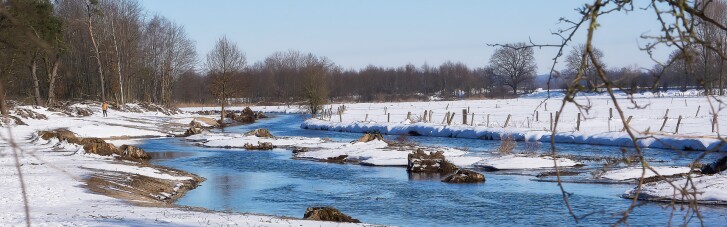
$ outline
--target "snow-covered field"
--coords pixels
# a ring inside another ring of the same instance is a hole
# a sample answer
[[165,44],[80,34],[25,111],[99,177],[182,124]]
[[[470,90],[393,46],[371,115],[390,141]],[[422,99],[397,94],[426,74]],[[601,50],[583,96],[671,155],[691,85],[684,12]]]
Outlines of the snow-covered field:
[[[333,111],[331,118],[311,119],[302,124],[302,128],[354,132],[372,132],[376,131],[387,134],[415,134],[429,136],[489,139],[498,140],[505,136],[511,136],[516,140],[551,142],[551,115],[555,116],[562,102],[560,97],[544,99],[542,92],[516,99],[444,101],[430,102],[382,103],[368,103],[346,104],[346,109],[340,116],[337,114],[338,104],[329,106]],[[720,142],[715,131],[727,132],[727,127],[718,127],[727,124],[727,112],[721,110],[723,105],[716,100],[726,97],[706,97],[693,95],[696,91],[690,93],[638,94],[633,97],[638,108],[623,94],[619,94],[618,102],[624,110],[624,118],[631,118],[629,125],[643,138],[637,142],[643,147],[688,150],[707,150],[715,148]],[[558,123],[555,141],[559,143],[570,143],[621,146],[633,146],[631,140],[623,130],[623,123],[610,98],[604,94],[591,94],[577,97],[577,102],[590,108],[580,110],[571,103],[567,104]],[[712,133],[712,105],[718,114],[718,123]],[[448,112],[454,115],[451,124],[447,124],[444,118]],[[467,123],[462,122],[463,110],[467,112]],[[261,107],[256,110],[275,109],[275,107]],[[727,151],[727,146],[721,146],[720,150]],[[425,122],[424,111],[428,111]],[[580,126],[577,119],[580,114]]]
[[175,126],[172,122],[187,123],[195,116],[187,114],[169,116],[154,112],[137,113],[109,111],[109,117],[103,118],[98,105],[85,106],[94,110],[94,114],[87,117],[71,117],[42,108],[31,108],[36,112],[46,115],[49,120],[21,119],[30,126],[15,126],[8,128],[0,128],[2,138],[0,158],[0,220],[0,226],[25,225],[24,205],[22,200],[20,183],[14,159],[13,150],[9,144],[10,137],[18,145],[19,165],[23,175],[28,201],[31,224],[41,226],[141,226],[180,225],[197,226],[206,225],[223,226],[353,226],[358,224],[317,222],[262,215],[204,211],[182,208],[170,208],[135,206],[126,201],[90,192],[86,187],[85,177],[101,172],[116,172],[169,180],[187,180],[187,177],[171,176],[151,167],[141,167],[129,162],[118,161],[113,158],[84,153],[82,148],[53,139],[49,141],[33,139],[36,131],[67,128],[82,137],[123,138],[128,140],[109,141],[115,144],[126,144],[139,142],[127,138],[131,137],[155,137],[181,133],[184,128],[180,125]]

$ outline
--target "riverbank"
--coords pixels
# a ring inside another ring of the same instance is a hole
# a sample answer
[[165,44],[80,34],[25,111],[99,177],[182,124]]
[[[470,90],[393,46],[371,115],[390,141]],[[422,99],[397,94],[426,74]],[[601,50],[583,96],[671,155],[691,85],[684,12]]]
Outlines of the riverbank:
[[[134,144],[149,139],[182,133],[195,115],[180,113],[168,115],[160,111],[139,110],[132,112],[109,111],[109,117],[103,117],[97,104],[78,104],[66,113],[42,108],[25,106],[15,107],[11,114],[26,125],[15,125],[2,129],[2,152],[0,158],[0,202],[4,212],[0,213],[0,225],[25,225],[25,208],[29,210],[31,224],[38,225],[136,226],[155,225],[232,225],[255,226],[298,226],[305,225],[328,226],[353,226],[358,224],[307,221],[293,218],[231,212],[214,212],[198,208],[176,206],[173,202],[195,187],[203,179],[191,173],[140,162],[118,160],[118,158],[87,153],[79,146],[55,139],[44,140],[37,137],[37,132],[58,129],[67,129],[82,137],[101,137],[114,144]],[[25,194],[22,189],[18,169],[22,172]],[[24,206],[23,194],[28,198]],[[77,112],[87,116],[75,116]]]

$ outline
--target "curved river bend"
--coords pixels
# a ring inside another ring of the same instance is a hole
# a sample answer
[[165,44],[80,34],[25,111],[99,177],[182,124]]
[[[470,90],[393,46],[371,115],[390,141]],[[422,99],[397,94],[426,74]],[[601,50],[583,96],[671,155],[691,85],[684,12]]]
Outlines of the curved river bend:
[[[295,217],[301,217],[309,206],[332,206],[366,223],[406,226],[557,225],[611,225],[630,204],[630,200],[622,199],[618,196],[634,186],[622,184],[565,184],[567,191],[573,193],[569,200],[577,215],[587,215],[578,224],[569,216],[560,191],[555,183],[532,181],[535,177],[528,175],[485,172],[487,180],[485,184],[448,184],[440,182],[438,178],[430,179],[409,175],[402,167],[375,167],[293,160],[289,150],[278,149],[271,151],[247,151],[239,149],[220,149],[196,147],[178,138],[147,140],[141,147],[153,155],[156,164],[184,170],[208,179],[177,202],[182,205],[202,207],[213,210],[257,213]],[[352,141],[361,134],[305,130],[298,128],[304,117],[297,115],[279,115],[254,124],[226,128],[225,132],[238,133],[257,128],[268,128],[275,136],[295,136],[326,137],[341,141]],[[660,203],[645,203],[631,214],[629,221],[632,225],[667,225],[672,208]],[[408,137],[423,145],[460,147],[476,152],[490,150],[499,145],[498,141],[446,138]],[[558,145],[562,153],[608,156],[621,155],[619,148],[612,147],[577,145]],[[700,206],[706,225],[724,225],[727,221],[727,207],[713,206]],[[648,155],[680,164],[688,163],[697,153],[656,150],[646,150]],[[673,223],[678,224],[684,223],[677,209]],[[696,217],[689,224],[699,225]]]

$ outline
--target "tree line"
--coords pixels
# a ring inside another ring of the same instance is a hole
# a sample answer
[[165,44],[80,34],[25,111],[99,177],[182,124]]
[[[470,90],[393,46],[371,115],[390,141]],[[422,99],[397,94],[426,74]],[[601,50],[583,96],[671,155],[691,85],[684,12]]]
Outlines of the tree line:
[[[214,48],[199,61],[195,48],[195,42],[188,37],[184,27],[160,15],[150,15],[134,0],[2,0],[0,5],[0,79],[9,98],[39,105],[51,105],[60,100],[107,100],[118,103],[143,101],[169,105],[179,102],[208,103],[248,102],[307,103],[311,110],[316,110],[314,103],[337,101],[381,101],[426,100],[433,98],[497,98],[510,97],[539,88],[566,88],[580,71],[584,74],[577,82],[582,90],[597,91],[601,88],[591,58],[583,58],[585,45],[576,45],[565,53],[564,69],[552,72],[550,81],[536,75],[538,68],[534,59],[534,48],[525,43],[514,43],[498,46],[488,62],[474,68],[462,63],[448,61],[436,66],[407,64],[397,67],[385,67],[370,65],[360,69],[345,69],[326,57],[293,50],[275,52],[259,62],[249,63],[242,49],[228,37],[221,37]],[[727,48],[727,33],[709,23],[695,23],[699,36],[711,44],[675,50],[667,60],[647,69],[634,66],[608,68],[607,74],[616,85],[628,91],[636,91],[675,88],[703,88],[706,94],[724,94],[725,72],[724,56]],[[715,1],[706,12],[717,20],[726,21],[725,1]],[[595,60],[602,64],[603,52],[595,48]]]

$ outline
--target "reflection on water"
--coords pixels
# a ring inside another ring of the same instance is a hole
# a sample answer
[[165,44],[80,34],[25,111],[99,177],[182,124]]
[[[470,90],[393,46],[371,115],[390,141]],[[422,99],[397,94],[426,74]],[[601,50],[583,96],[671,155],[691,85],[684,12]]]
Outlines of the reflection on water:
[[173,159],[187,157],[195,155],[195,153],[193,152],[149,152],[150,157],[154,160],[160,161],[163,160]]
[[[368,223],[386,224],[406,226],[480,226],[499,225],[516,226],[527,225],[607,225],[617,221],[618,214],[630,206],[630,201],[617,197],[632,186],[627,185],[566,184],[566,189],[571,193],[570,202],[578,216],[593,213],[576,224],[569,215],[564,205],[561,192],[555,183],[535,182],[532,176],[507,174],[486,173],[487,182],[483,184],[448,184],[438,181],[441,176],[421,174],[409,175],[402,167],[373,167],[292,160],[290,151],[278,149],[268,152],[252,152],[236,149],[218,149],[195,147],[175,138],[148,141],[142,148],[153,153],[182,153],[178,154],[160,154],[170,158],[153,160],[156,163],[188,171],[208,179],[177,202],[181,205],[197,206],[215,210],[227,210],[301,217],[308,206],[334,206],[343,212]],[[348,141],[357,138],[359,134],[322,131],[299,130],[300,120],[297,116],[283,116],[263,121],[258,124],[228,128],[227,131],[239,132],[265,126],[276,136],[309,136],[326,137],[341,141]],[[672,210],[658,203],[645,203],[631,214],[630,223],[641,225],[667,225]],[[474,151],[487,151],[498,144],[492,141],[439,138],[409,137],[423,143],[467,147]],[[727,220],[727,208],[705,206],[700,210],[708,225],[719,225]],[[564,152],[577,153],[584,152],[605,155],[620,155],[617,147],[561,146]],[[665,159],[676,155],[672,153],[658,157]],[[689,158],[693,154],[683,154]],[[677,215],[684,211],[677,210]]]

